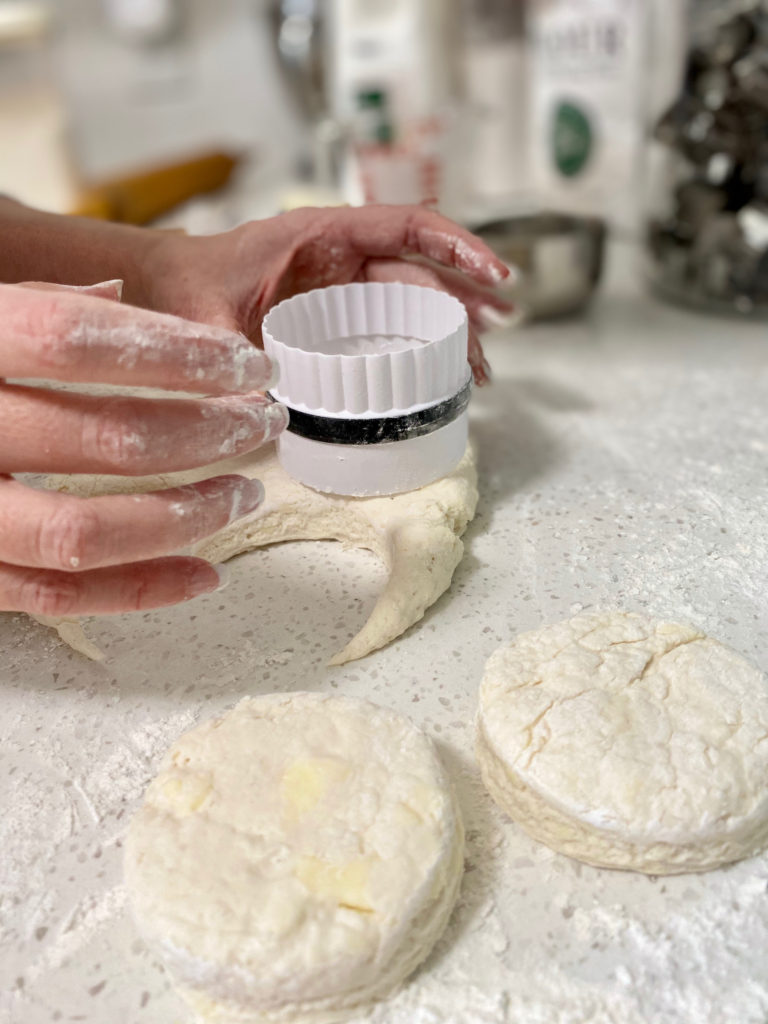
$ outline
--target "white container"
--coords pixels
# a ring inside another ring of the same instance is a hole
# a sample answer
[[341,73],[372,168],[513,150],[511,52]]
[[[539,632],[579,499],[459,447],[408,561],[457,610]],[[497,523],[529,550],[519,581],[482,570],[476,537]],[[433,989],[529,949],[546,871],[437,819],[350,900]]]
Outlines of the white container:
[[[467,150],[464,119],[461,113],[461,21],[459,0],[331,0],[322,6],[326,14],[326,88],[332,117],[343,127],[349,143],[343,164],[342,186],[345,199],[354,206],[369,203],[415,203],[437,198],[442,212],[460,217],[464,205]],[[381,119],[390,134],[389,142],[370,138],[370,111],[361,106],[361,96],[372,91],[381,94]]]
[[414,118],[429,117],[454,100],[459,87],[458,48],[460,25],[457,0],[390,0],[374,2],[367,0],[331,0],[327,5],[327,84],[333,116],[343,123],[351,123],[358,111],[357,97],[361,89],[377,88],[385,91],[396,124],[403,124]]
[[[538,203],[542,208],[577,214],[601,216],[621,228],[636,229],[641,211],[640,193],[643,134],[643,109],[649,85],[646,42],[649,5],[645,0],[529,0],[526,10],[529,49],[528,130],[531,183]],[[665,8],[674,6],[677,0],[665,0]]]
[[280,369],[279,385],[271,391],[274,398],[289,407],[292,422],[277,443],[281,464],[292,477],[318,490],[346,495],[365,496],[398,493],[418,488],[450,472],[461,459],[467,443],[467,408],[472,380],[467,361],[467,315],[460,301],[440,291],[403,284],[360,283],[320,289],[285,300],[272,310],[263,322],[264,347]]

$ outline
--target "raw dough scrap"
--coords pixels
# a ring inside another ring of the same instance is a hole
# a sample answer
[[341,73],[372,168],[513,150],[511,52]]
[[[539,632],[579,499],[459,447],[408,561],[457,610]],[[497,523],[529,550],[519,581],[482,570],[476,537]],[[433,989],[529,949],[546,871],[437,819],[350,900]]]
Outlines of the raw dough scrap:
[[86,636],[80,620],[72,617],[55,617],[32,614],[30,617],[41,624],[55,629],[61,639],[70,647],[77,652],[94,661],[102,661],[105,657],[104,652]]
[[497,803],[534,838],[561,852],[596,866],[628,868],[655,874],[702,871],[755,854],[768,845],[768,684],[765,675],[730,649],[689,627],[618,612],[582,615],[520,636],[489,658],[480,690],[477,754],[485,784]]
[[[364,547],[380,557],[390,573],[387,583],[363,629],[330,662],[336,666],[360,658],[394,640],[423,617],[426,610],[447,590],[464,551],[461,537],[475,513],[478,498],[475,459],[469,447],[458,467],[449,475],[414,492],[387,497],[349,498],[320,493],[295,481],[282,470],[272,446],[254,453],[182,473],[136,478],[105,476],[55,478],[54,487],[80,496],[126,492],[142,492],[197,481],[221,473],[236,473],[261,479],[267,492],[264,506],[194,546],[192,553],[218,563],[246,551],[277,542],[301,540],[339,540],[346,546]],[[63,641],[84,653],[92,646],[76,623],[69,620],[58,628]]]
[[130,899],[141,932],[166,965],[182,996],[208,1024],[344,1020],[355,1008],[388,995],[425,958],[446,925],[458,892],[463,866],[463,830],[455,798],[431,741],[403,716],[363,700],[308,692],[246,698],[221,718],[204,723],[183,736],[171,747],[128,830],[125,870]]

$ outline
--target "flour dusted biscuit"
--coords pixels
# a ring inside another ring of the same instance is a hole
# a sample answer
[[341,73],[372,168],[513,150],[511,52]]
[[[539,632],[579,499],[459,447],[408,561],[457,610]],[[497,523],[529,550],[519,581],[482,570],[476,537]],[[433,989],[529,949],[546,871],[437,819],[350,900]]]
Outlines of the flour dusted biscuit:
[[344,1020],[355,1008],[387,995],[426,957],[448,920],[459,886],[463,861],[463,833],[457,806],[434,748],[427,737],[402,716],[362,700],[306,693],[247,698],[220,719],[205,723],[180,738],[169,751],[128,831],[125,870],[131,903],[142,934],[164,962],[181,994],[204,1021],[218,1024]]
[[563,853],[597,866],[628,868],[658,874],[705,870],[757,853],[768,844],[768,684],[764,675],[730,649],[689,627],[618,612],[583,615],[521,636],[489,658],[480,692],[477,753],[485,784],[497,803],[533,837]]

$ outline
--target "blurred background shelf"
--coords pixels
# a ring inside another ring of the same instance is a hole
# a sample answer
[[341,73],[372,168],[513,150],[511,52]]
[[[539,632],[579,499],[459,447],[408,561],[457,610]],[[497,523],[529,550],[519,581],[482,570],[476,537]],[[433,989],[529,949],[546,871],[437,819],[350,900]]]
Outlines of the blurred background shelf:
[[[505,215],[544,204],[592,214],[619,210],[621,221],[632,222],[636,193],[624,179],[636,173],[642,123],[638,67],[650,4],[639,0],[587,0],[580,4],[514,0],[393,0],[385,4],[353,0],[86,0],[23,2],[0,0],[0,188],[55,211],[71,209],[81,186],[184,160],[205,151],[238,152],[245,160],[235,186],[240,197],[228,216],[236,219],[264,207],[263,192],[272,188],[272,208],[281,206],[278,183],[323,201],[406,200],[437,196],[446,211],[465,220]],[[594,123],[590,173],[560,181],[548,178],[547,131],[541,108],[560,87],[549,57],[585,18],[592,27],[586,45],[574,36],[572,88],[581,90]],[[683,0],[674,0],[665,16],[668,31]],[[609,184],[611,203],[603,190],[597,211],[594,194]],[[588,51],[599,44],[604,48],[596,64]],[[259,165],[249,166],[248,155],[257,153]]]
[[[746,185],[740,170],[764,166],[768,143],[768,13],[758,0],[311,0],[0,0],[0,190],[52,211],[86,213],[206,233],[299,205],[437,200],[442,211],[469,225],[548,211],[604,220],[611,234],[644,249],[647,219],[652,225],[651,256],[680,293],[715,291],[720,308],[750,312],[768,283],[768,174]],[[741,175],[735,187],[709,178],[734,166]],[[675,181],[665,177],[671,149],[683,168]],[[711,216],[706,207],[722,194],[726,217]],[[745,140],[764,149],[744,155]]]

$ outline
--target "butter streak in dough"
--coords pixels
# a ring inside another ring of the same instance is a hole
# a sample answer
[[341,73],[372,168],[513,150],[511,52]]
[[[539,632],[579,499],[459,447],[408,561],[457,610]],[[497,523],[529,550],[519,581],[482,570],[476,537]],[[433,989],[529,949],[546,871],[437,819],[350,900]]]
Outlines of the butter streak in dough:
[[[59,478],[54,482],[60,489],[83,496],[125,492],[141,492],[193,482],[221,473],[237,473],[263,480],[267,496],[263,507],[194,546],[192,553],[218,563],[242,552],[277,542],[301,540],[339,540],[346,546],[366,548],[381,558],[389,572],[388,581],[363,629],[330,662],[337,665],[358,659],[394,640],[423,617],[426,610],[447,590],[464,550],[461,537],[474,515],[478,498],[474,455],[469,448],[458,467],[449,475],[416,491],[388,497],[348,498],[317,492],[293,480],[282,469],[271,446],[258,452],[193,471],[140,478],[98,476]],[[92,657],[92,646],[75,622],[68,621],[59,631],[64,641]],[[80,637],[75,644],[72,630],[80,630]],[[48,619],[43,624],[57,624]]]
[[246,699],[221,718],[204,724],[181,737],[169,751],[128,831],[125,870],[130,899],[141,932],[165,963],[181,994],[203,1020],[212,1024],[343,1020],[356,1008],[388,995],[426,956],[446,925],[458,891],[463,866],[463,831],[455,799],[431,741],[404,717],[360,699],[295,692]]
[[730,649],[689,627],[618,612],[584,615],[522,635],[489,658],[480,692],[477,753],[485,783],[493,798],[531,835],[554,849],[591,864],[665,874],[705,870],[757,853],[768,844],[768,683],[764,675]]

